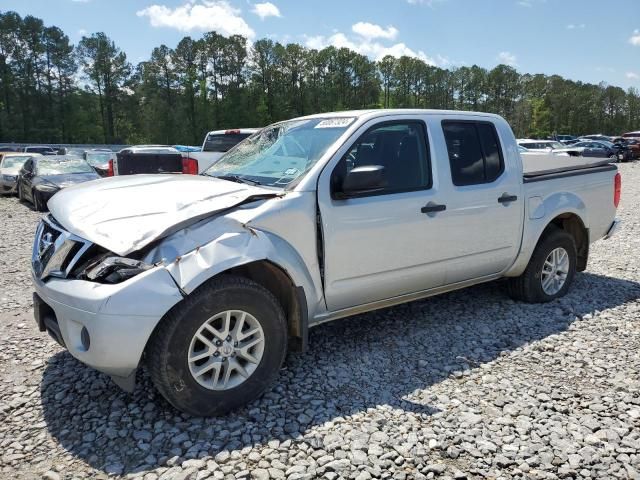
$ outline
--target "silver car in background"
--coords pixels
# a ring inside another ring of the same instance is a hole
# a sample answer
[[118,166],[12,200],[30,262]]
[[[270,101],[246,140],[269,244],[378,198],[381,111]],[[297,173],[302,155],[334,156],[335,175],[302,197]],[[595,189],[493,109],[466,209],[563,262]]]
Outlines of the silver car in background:
[[2,152],[0,155],[0,194],[17,194],[17,181],[20,170],[26,161],[30,158],[42,155],[36,153],[6,152]]

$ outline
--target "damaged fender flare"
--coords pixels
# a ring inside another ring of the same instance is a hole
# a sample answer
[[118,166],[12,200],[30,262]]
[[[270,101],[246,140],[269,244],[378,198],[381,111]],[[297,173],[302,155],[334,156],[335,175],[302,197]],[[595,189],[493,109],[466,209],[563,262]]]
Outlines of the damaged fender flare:
[[308,345],[308,330],[309,324],[308,313],[308,309],[306,297],[303,287],[297,286],[295,289],[295,295],[299,312],[297,316],[297,322],[291,322],[289,327],[290,329],[290,335],[289,350],[291,351],[303,353],[307,351]]

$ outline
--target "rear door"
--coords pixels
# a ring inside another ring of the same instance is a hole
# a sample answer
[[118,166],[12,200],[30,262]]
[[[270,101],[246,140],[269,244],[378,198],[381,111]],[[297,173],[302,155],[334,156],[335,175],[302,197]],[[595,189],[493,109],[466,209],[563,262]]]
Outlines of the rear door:
[[442,214],[439,224],[441,231],[438,239],[447,265],[445,283],[450,284],[497,274],[506,270],[516,258],[520,248],[524,207],[522,195],[522,164],[514,141],[506,152],[501,137],[510,139],[512,135],[508,126],[487,120],[454,119],[445,117],[434,117],[432,130],[439,146],[437,163],[449,166],[449,178],[442,183],[446,200],[446,211]]
[[[423,208],[428,204],[436,204],[441,196],[436,167],[431,160],[432,154],[426,123],[418,117],[395,116],[386,121],[373,120],[359,130],[353,139],[324,170],[319,179],[318,194],[323,240],[325,295],[328,308],[333,311],[385,299],[442,285],[445,273],[441,250],[441,233],[445,227],[439,213],[426,213]],[[385,169],[386,187],[377,192],[344,198],[339,197],[342,181],[350,169],[368,165],[382,165]]]

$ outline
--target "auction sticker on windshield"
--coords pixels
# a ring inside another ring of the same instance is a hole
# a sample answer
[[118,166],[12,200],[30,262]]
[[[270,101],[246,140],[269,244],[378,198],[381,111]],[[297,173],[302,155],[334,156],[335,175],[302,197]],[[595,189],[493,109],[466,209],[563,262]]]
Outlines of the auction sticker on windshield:
[[343,117],[339,118],[326,119],[321,121],[313,128],[334,128],[345,127],[352,123],[356,119],[352,117]]

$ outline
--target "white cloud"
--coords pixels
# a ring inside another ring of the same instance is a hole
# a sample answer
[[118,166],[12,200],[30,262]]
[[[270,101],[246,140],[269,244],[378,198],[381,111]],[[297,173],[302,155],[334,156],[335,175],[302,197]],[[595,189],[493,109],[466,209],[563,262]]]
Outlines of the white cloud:
[[87,30],[82,28],[77,31],[78,36],[82,37],[87,35]]
[[570,24],[565,27],[569,30],[581,29],[585,29],[586,28],[586,24],[582,23],[583,24]]
[[408,0],[406,1],[410,4],[418,4],[422,5],[423,4],[432,7],[437,3],[441,3],[446,1],[448,0]]
[[498,54],[497,59],[501,64],[503,64],[514,67],[517,66],[517,56],[507,51],[503,51]]
[[518,5],[529,8],[533,7],[535,4],[544,3],[547,1],[545,0],[518,0],[517,3]]
[[429,65],[436,65],[437,63],[434,59],[428,56],[422,51],[416,51],[410,48],[405,43],[400,42],[390,45],[385,45],[378,41],[360,36],[355,38],[350,38],[343,33],[337,32],[332,35],[327,37],[321,35],[317,36],[305,36],[305,46],[318,50],[329,46],[333,46],[337,48],[348,48],[361,54],[379,60],[385,56],[390,55],[397,58],[404,56],[419,58]]
[[262,3],[258,3],[254,4],[254,9],[253,7],[252,12],[258,16],[263,20],[268,17],[280,17],[282,16],[277,6],[270,2],[266,2]]
[[626,74],[626,78],[632,80],[640,80],[640,74],[633,72],[627,72]]
[[635,29],[632,35],[629,39],[629,43],[635,46],[640,46],[640,31],[639,29]]
[[379,38],[387,39],[391,40],[395,39],[398,33],[397,29],[391,25],[386,28],[382,27],[379,25],[366,22],[358,22],[352,26],[352,31],[357,34],[368,40]]
[[155,27],[167,27],[187,32],[192,30],[209,31],[215,31],[224,35],[240,34],[250,39],[255,36],[255,32],[240,15],[242,11],[230,5],[226,0],[191,0],[181,6],[171,8],[164,5],[152,5],[137,12],[137,17],[148,17],[151,25]]

